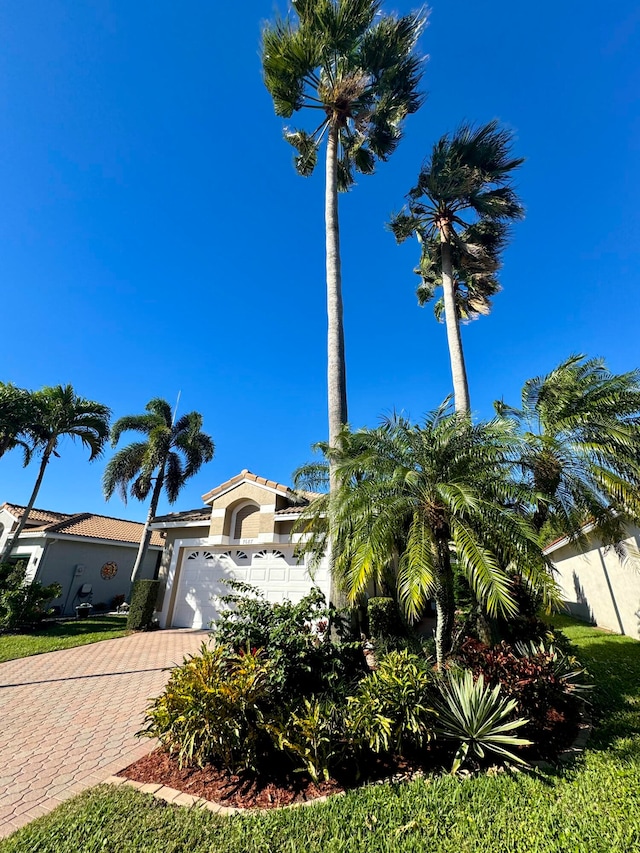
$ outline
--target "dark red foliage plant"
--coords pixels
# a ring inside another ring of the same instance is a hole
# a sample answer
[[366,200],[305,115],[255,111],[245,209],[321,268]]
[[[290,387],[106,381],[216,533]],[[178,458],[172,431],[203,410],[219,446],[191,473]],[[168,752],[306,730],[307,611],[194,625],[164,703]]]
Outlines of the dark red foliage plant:
[[518,715],[530,720],[520,733],[534,742],[536,752],[540,757],[551,758],[571,743],[575,735],[582,705],[573,681],[568,678],[564,668],[559,665],[558,652],[552,647],[532,647],[529,654],[523,655],[505,642],[491,647],[477,640],[470,638],[463,643],[458,654],[458,662],[463,666],[470,669],[477,678],[481,673],[487,683],[500,684],[504,693],[518,702]]

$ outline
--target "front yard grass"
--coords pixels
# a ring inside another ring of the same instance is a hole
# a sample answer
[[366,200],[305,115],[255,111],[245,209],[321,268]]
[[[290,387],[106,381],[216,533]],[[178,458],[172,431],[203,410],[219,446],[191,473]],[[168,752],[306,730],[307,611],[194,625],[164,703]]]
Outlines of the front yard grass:
[[131,789],[99,786],[74,799],[0,843],[0,853],[98,853],[176,853],[180,851],[234,853],[297,853],[394,853],[398,851],[450,853],[573,853],[614,851],[624,853],[640,849],[640,673],[640,643],[562,619],[563,629],[576,645],[597,686],[594,702],[596,729],[584,756],[571,766],[550,773],[503,773],[462,780],[446,776],[397,785],[380,785],[358,790],[309,808],[218,818],[209,812],[166,805]]
[[8,634],[0,635],[0,662],[12,660],[46,652],[55,651],[93,643],[103,640],[121,637],[127,634],[126,625],[127,617],[119,615],[100,616],[45,625],[32,632],[23,634]]

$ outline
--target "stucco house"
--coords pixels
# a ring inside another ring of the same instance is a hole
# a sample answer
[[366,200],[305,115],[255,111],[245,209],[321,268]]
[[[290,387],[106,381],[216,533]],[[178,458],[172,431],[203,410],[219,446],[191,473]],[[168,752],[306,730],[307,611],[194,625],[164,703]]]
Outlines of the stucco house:
[[612,547],[604,547],[591,524],[582,529],[588,543],[581,547],[575,540],[565,537],[557,540],[545,549],[554,566],[563,598],[571,613],[580,618],[607,629],[636,638],[640,638],[640,561],[632,555],[637,554],[640,541],[640,528],[628,525],[627,536],[622,543],[630,557],[623,561]]
[[[56,582],[62,585],[62,595],[51,602],[61,615],[73,615],[77,604],[87,601],[110,608],[116,595],[129,596],[131,574],[143,529],[141,523],[89,513],[72,514],[34,508],[30,513],[27,523],[10,555],[11,560],[24,559],[28,565],[26,579],[47,585]],[[27,508],[16,504],[5,503],[0,506],[0,552]],[[141,571],[141,577],[153,578],[158,568],[165,539],[160,531],[155,531]]]
[[151,524],[154,530],[165,534],[165,546],[160,569],[161,590],[157,607],[161,627],[205,628],[220,615],[220,598],[229,592],[228,579],[238,579],[259,588],[270,601],[299,600],[316,584],[329,599],[330,580],[326,558],[311,570],[307,560],[295,556],[295,546],[300,534],[293,534],[293,525],[313,495],[301,497],[285,485],[258,476],[246,469],[203,495],[204,507],[156,517]]

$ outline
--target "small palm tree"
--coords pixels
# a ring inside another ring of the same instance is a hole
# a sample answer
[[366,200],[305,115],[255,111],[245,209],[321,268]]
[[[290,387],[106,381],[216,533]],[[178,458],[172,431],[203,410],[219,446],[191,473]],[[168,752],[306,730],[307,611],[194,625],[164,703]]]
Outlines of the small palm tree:
[[416,43],[425,21],[419,13],[400,17],[380,14],[380,0],[291,0],[297,20],[285,19],[265,27],[262,40],[262,61],[265,84],[273,98],[276,114],[286,118],[303,109],[317,114],[317,126],[310,132],[298,129],[285,132],[285,138],[297,151],[295,166],[300,175],[309,176],[315,168],[321,143],[326,139],[326,183],[325,198],[328,329],[328,374],[329,442],[332,447],[347,419],[347,405],[337,191],[349,189],[354,183],[354,172],[373,174],[376,159],[386,160],[399,143],[403,119],[418,109],[422,99],[417,91],[421,75],[421,61],[415,52]]
[[521,408],[517,409],[498,400],[494,405],[499,415],[513,422],[522,431],[523,441],[520,466],[539,497],[534,507],[533,524],[537,530],[548,529],[547,539],[554,535],[579,536],[580,527],[588,520],[596,525],[606,544],[616,545],[625,538],[624,525],[626,519],[640,519],[640,370],[616,375],[610,372],[602,359],[588,359],[583,355],[573,355],[546,375],[527,380],[522,390]]
[[163,488],[170,503],[174,503],[186,481],[214,456],[214,444],[210,436],[202,432],[202,416],[195,411],[187,414],[175,421],[170,404],[160,398],[154,398],[146,406],[146,414],[124,416],[114,423],[111,432],[111,444],[115,448],[123,432],[134,431],[147,435],[147,440],[133,443],[119,450],[107,464],[103,478],[103,491],[108,501],[116,490],[126,504],[128,490],[135,499],[145,500],[151,491],[151,499],[142,537],[131,577],[132,582],[136,579],[150,543],[151,537],[150,522],[156,514],[159,501]]
[[421,243],[421,259],[417,271],[424,281],[417,293],[422,304],[432,298],[437,287],[443,286],[443,306],[437,306],[436,314],[444,312],[453,381],[456,412],[468,412],[470,408],[468,382],[460,332],[460,319],[489,312],[491,296],[500,288],[496,275],[500,265],[500,253],[508,237],[507,224],[523,216],[523,208],[511,184],[513,172],[524,160],[511,157],[512,135],[493,121],[479,128],[463,125],[452,135],[444,135],[435,145],[429,159],[421,169],[417,184],[408,194],[408,207],[392,219],[390,226],[399,243],[415,234]]
[[58,456],[57,448],[62,437],[69,436],[73,439],[79,439],[90,452],[89,461],[96,459],[102,452],[109,433],[110,409],[102,404],[80,397],[75,393],[71,385],[46,387],[32,394],[32,400],[37,413],[37,420],[30,425],[29,431],[35,438],[35,449],[41,453],[41,459],[38,476],[28,504],[13,535],[7,542],[0,558],[0,563],[7,559],[18,540],[36,500],[46,469],[52,456]]
[[[376,428],[343,435],[343,449],[337,452],[325,446],[325,452],[334,456],[339,484],[332,500],[334,511],[333,546],[335,550],[334,567],[351,602],[366,591],[372,582],[383,583],[393,576],[399,605],[410,620],[420,617],[429,598],[435,598],[437,614],[436,651],[439,665],[451,651],[454,614],[454,561],[466,577],[476,597],[490,615],[514,616],[517,611],[510,582],[512,565],[518,568],[528,582],[543,592],[548,602],[554,597],[554,583],[542,564],[536,531],[516,508],[531,501],[531,491],[511,478],[513,463],[518,456],[519,440],[512,424],[499,420],[473,425],[467,416],[449,413],[445,404],[418,426],[397,415]],[[317,555],[324,532],[318,521],[326,515],[328,495],[313,501],[304,522],[308,536],[305,549]],[[301,478],[319,471],[301,469]]]

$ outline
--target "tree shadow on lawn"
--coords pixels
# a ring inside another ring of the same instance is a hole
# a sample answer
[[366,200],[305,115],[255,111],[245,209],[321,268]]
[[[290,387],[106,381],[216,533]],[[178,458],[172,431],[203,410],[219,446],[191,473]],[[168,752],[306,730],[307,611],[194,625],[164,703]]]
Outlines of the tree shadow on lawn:
[[[578,659],[587,667],[590,681],[594,686],[591,701],[595,726],[589,745],[591,749],[619,748],[615,741],[640,735],[640,642],[626,637],[601,634],[588,639],[581,639],[576,642]],[[640,759],[640,743],[631,752]]]
[[96,634],[122,630],[126,629],[127,616],[116,615],[118,616],[98,616],[79,620],[71,619],[66,621],[45,623],[28,632],[29,637],[74,637],[89,634]]

